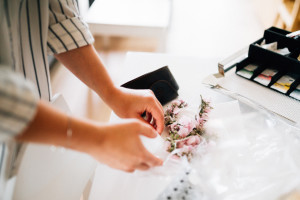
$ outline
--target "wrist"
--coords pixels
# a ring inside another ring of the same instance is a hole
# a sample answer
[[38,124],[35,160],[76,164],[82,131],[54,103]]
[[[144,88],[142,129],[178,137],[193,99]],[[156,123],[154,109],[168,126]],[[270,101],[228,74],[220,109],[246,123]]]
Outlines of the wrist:
[[101,125],[94,123],[90,121],[86,121],[78,120],[74,119],[74,121],[72,121],[72,136],[69,141],[70,146],[68,147],[77,151],[83,152],[91,155],[93,151],[94,147],[95,147],[99,148],[102,144],[104,140],[104,135],[102,130]]
[[119,105],[120,101],[121,101],[121,97],[122,91],[120,88],[120,87],[113,85],[115,86],[111,86],[108,90],[107,88],[107,95],[99,95],[110,108],[115,111]]

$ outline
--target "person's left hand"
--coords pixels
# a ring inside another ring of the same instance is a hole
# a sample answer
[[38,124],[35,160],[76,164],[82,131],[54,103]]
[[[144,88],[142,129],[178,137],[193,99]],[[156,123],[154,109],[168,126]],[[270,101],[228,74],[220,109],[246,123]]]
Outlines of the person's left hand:
[[[136,118],[147,122],[153,126],[157,131],[158,133],[162,133],[164,126],[164,112],[162,106],[155,96],[151,90],[136,90],[124,88],[119,87],[114,94],[112,99],[109,103],[110,106],[119,117],[124,118]],[[141,116],[146,111],[146,120]]]

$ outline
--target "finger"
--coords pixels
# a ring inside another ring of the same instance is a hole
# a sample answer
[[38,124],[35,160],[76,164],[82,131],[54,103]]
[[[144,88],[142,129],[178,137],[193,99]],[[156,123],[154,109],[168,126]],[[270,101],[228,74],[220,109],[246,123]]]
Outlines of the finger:
[[[143,117],[139,115],[138,115],[135,117],[143,122],[147,122],[145,123],[150,125],[152,124],[148,121],[148,117],[147,116]],[[146,111],[145,113],[147,113]]]
[[156,130],[161,134],[163,132],[164,128],[164,111],[162,106],[159,101],[155,98],[156,100],[156,104],[159,109],[160,107],[160,117],[154,117],[156,124],[155,122],[156,128]]
[[149,90],[148,90],[151,94],[152,95],[148,96],[149,102],[148,101],[148,106],[145,111],[151,113],[152,117],[156,120],[156,129],[160,135],[163,131],[164,127],[164,112],[162,106],[157,99],[154,94],[153,91]]
[[119,164],[113,163],[115,164],[108,164],[109,167],[120,170],[125,172],[132,173],[136,170],[135,169],[134,167],[126,166],[125,164],[121,164],[117,163]]
[[132,168],[126,168],[122,170],[129,173],[132,173],[136,170]]
[[157,166],[161,166],[163,163],[163,161],[152,154],[146,150],[145,149],[144,161],[148,166],[152,167]]
[[137,114],[136,118],[140,119],[141,120],[146,122],[151,125],[152,117],[151,113],[150,113],[146,111],[141,115]]
[[152,114],[152,115],[155,120],[156,124],[156,130],[157,130],[159,134],[161,134],[164,128],[164,115],[163,113],[157,104],[156,104],[150,108],[152,109],[148,111]]
[[139,164],[136,168],[136,169],[144,171],[149,169],[150,167],[150,166],[144,163]]
[[[146,123],[143,123],[139,131],[139,134],[143,135],[150,138],[154,138],[157,137],[158,134],[156,130],[155,132],[155,128],[154,130],[150,125]],[[143,121],[146,122],[145,121],[141,116],[142,121]]]
[[156,119],[153,119],[153,123],[152,125],[157,131],[157,128]]
[[159,102],[157,98],[156,99],[157,103],[159,107],[160,108],[162,113],[164,113],[164,111],[163,107],[160,102]]
[[157,105],[160,109],[163,114],[164,112],[164,111],[163,107],[156,97],[153,91],[151,89],[150,91],[151,93],[154,98]]

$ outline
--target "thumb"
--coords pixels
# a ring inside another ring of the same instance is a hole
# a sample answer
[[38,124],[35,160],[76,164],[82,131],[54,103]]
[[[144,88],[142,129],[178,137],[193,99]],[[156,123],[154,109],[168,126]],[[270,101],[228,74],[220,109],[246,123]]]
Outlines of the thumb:
[[157,137],[158,133],[153,127],[148,124],[144,122],[142,122],[143,126],[142,124],[141,129],[139,132],[140,135],[143,135],[149,138],[153,138]]

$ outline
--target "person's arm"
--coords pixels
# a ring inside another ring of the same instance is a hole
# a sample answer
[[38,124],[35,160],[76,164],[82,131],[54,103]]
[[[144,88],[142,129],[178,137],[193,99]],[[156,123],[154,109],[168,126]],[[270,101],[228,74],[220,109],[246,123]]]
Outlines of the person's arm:
[[144,112],[153,117],[155,122],[156,128],[159,133],[163,132],[164,127],[163,108],[151,90],[132,90],[114,86],[112,81],[100,59],[96,51],[92,45],[89,45],[60,54],[55,55],[57,59],[63,63],[66,67],[89,87],[98,93],[101,98],[113,109],[118,116],[126,118],[135,118],[142,119],[141,116]]
[[92,44],[94,41],[87,24],[80,17],[77,5],[72,1],[66,4],[56,0],[49,0],[49,26],[47,42],[48,49],[48,53],[53,54],[71,71],[80,79],[91,88],[97,92],[101,97],[114,111],[119,116],[125,118],[137,118],[143,120],[141,114],[146,111],[149,122],[153,116],[154,127],[160,134],[163,130],[163,108],[150,90],[132,90],[116,87],[115,87]]
[[76,76],[99,95],[100,95],[105,102],[109,103],[114,100],[113,96],[117,89],[114,84],[105,68],[92,45],[89,45],[82,47],[69,51],[59,54],[55,54],[55,57],[65,66]]
[[[126,171],[132,171],[136,169],[145,170],[152,166],[160,165],[162,161],[149,153],[143,146],[139,136],[144,135],[148,137],[155,137],[157,134],[155,130],[147,124],[136,120],[125,120],[121,123],[117,124],[101,124],[72,117],[69,117],[65,114],[53,108],[48,104],[38,99],[38,93],[31,83],[12,71],[0,66],[0,141],[10,140],[14,138],[21,142],[30,142],[61,146],[87,153],[99,161],[112,167]],[[71,136],[67,134],[68,130],[73,132]]]
[[[101,124],[68,116],[52,107],[43,101],[39,101],[38,103],[36,115],[32,121],[22,133],[16,136],[16,139],[21,142],[30,142],[55,145],[68,148],[89,154],[102,163],[109,165],[111,167],[130,172],[134,171],[135,169],[144,170],[148,169],[150,167],[161,165],[162,161],[148,152],[142,144],[139,136],[143,135],[151,138],[156,137],[157,134],[150,125],[143,123],[138,120],[125,120],[121,123],[117,124]],[[72,131],[72,135],[67,135],[68,129]]]

